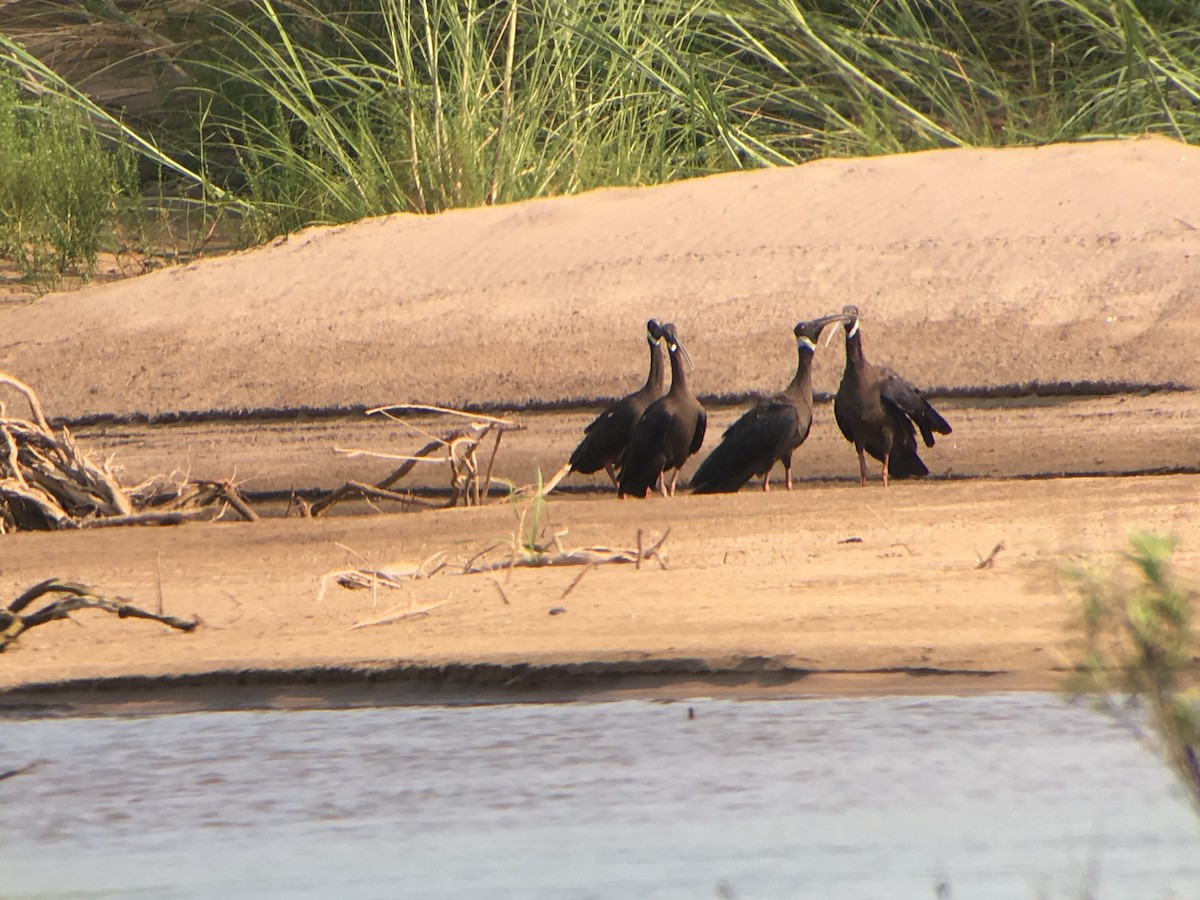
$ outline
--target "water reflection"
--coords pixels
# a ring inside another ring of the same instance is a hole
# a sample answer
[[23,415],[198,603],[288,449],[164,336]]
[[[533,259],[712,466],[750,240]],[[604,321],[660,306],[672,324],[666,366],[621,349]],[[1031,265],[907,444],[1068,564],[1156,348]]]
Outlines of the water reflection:
[[1165,772],[1118,727],[1053,697],[1024,694],[958,698],[891,698],[757,702],[623,703],[188,715],[150,718],[16,721],[0,723],[0,769],[43,757],[48,765],[0,784],[0,841],[5,859],[0,897],[156,897],[705,898],[709,897],[932,898],[1010,898],[1078,897],[1088,888],[1104,900],[1200,897],[1200,827]]

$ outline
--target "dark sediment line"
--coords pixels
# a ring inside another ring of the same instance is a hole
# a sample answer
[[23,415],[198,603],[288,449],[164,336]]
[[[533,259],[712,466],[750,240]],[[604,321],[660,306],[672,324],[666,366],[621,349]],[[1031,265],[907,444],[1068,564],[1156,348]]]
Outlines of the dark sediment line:
[[[1098,470],[1069,470],[996,474],[933,473],[918,480],[931,482],[950,481],[1016,481],[1085,478],[1117,478],[1183,475],[1200,475],[1200,465],[1172,465],[1140,468]],[[244,498],[253,503],[285,503],[296,496],[311,501],[329,493],[329,487],[304,487],[282,490],[242,491]],[[613,489],[606,485],[588,484],[560,484],[554,490],[555,495],[584,496],[615,495]],[[422,485],[405,490],[415,499],[429,501],[448,501],[452,494],[450,488]],[[794,476],[793,480],[796,485],[817,485],[839,483],[859,483],[858,475]],[[506,488],[492,485],[488,497],[501,499],[511,496]],[[691,485],[685,482],[681,488],[686,491]]]
[[857,669],[800,667],[783,658],[738,657],[721,660],[681,658],[541,664],[529,663],[370,664],[302,667],[289,669],[256,668],[183,674],[114,676],[27,684],[0,691],[0,718],[127,713],[143,714],[149,706],[167,711],[375,707],[406,705],[469,705],[522,702],[558,702],[593,699],[622,694],[669,700],[700,696],[710,691],[742,696],[778,695],[803,696],[806,680],[816,676],[860,676],[879,679],[984,680],[1007,674],[1004,670],[943,668],[928,666]]
[[[75,417],[58,417],[50,419],[53,426],[84,427],[113,424],[162,425],[201,423],[212,421],[267,421],[332,419],[362,416],[369,410],[387,404],[369,405],[356,404],[347,406],[270,408],[266,407],[122,414],[98,413]],[[1189,392],[1194,388],[1177,382],[1147,383],[1099,380],[1078,381],[1026,382],[992,386],[937,386],[921,390],[929,398],[969,399],[1084,398],[1164,392],[1170,393]],[[571,397],[552,400],[532,400],[521,404],[505,405],[468,403],[456,408],[465,412],[493,415],[509,413],[536,413],[592,410],[610,403],[614,397]],[[704,394],[698,397],[703,404],[714,406],[733,406],[747,403],[759,397],[758,391]],[[428,411],[402,406],[391,407],[397,415],[432,415]],[[816,392],[814,402],[830,404],[833,395],[827,392]]]

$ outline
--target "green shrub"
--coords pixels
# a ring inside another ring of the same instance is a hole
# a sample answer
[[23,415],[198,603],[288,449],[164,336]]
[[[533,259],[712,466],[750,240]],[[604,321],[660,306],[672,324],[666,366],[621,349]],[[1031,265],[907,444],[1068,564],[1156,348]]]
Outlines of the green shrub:
[[18,261],[28,279],[41,283],[74,267],[90,273],[105,237],[119,213],[133,161],[131,152],[104,150],[92,124],[76,110],[52,99],[30,102],[22,99],[12,84],[0,79],[0,254]]
[[1174,539],[1149,532],[1131,536],[1131,551],[1124,554],[1125,569],[1116,571],[1094,565],[1069,572],[1082,598],[1082,653],[1070,686],[1073,692],[1098,697],[1106,709],[1124,721],[1131,722],[1125,711],[1130,700],[1141,702],[1157,739],[1155,743],[1186,787],[1200,812],[1200,697],[1196,689],[1196,662],[1200,653],[1200,636],[1196,629],[1197,591],[1183,584],[1172,571],[1171,558],[1175,545]]

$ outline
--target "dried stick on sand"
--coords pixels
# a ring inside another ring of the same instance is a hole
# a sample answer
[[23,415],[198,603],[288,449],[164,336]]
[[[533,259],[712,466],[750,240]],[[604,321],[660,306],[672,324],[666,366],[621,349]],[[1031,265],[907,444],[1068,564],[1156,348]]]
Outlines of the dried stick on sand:
[[439,602],[422,607],[412,608],[397,612],[392,611],[376,619],[364,620],[354,624],[348,630],[354,630],[369,627],[389,624],[407,619],[429,615],[434,610],[442,606],[445,602]]
[[[97,593],[85,584],[48,579],[33,586],[12,601],[5,610],[0,610],[0,653],[18,639],[25,631],[48,622],[69,617],[70,613],[82,609],[99,609],[116,615],[120,618],[141,618],[156,621],[178,630],[190,632],[199,624],[197,620],[186,620],[171,616],[153,613],[136,607],[124,600],[111,598]],[[23,611],[35,601],[48,596],[56,598],[35,612],[27,614]]]
[[999,541],[993,548],[986,558],[981,558],[979,562],[975,567],[977,569],[993,568],[997,556],[1001,551],[1005,549],[1005,545],[1003,541]]
[[526,553],[515,553],[504,559],[481,563],[474,563],[463,571],[463,575],[519,567],[546,567],[579,565],[592,567],[597,565],[634,563],[653,558],[658,562],[661,568],[666,567],[661,550],[670,533],[669,527],[653,544],[643,550],[639,548],[630,549],[599,546],[564,549],[554,552]]

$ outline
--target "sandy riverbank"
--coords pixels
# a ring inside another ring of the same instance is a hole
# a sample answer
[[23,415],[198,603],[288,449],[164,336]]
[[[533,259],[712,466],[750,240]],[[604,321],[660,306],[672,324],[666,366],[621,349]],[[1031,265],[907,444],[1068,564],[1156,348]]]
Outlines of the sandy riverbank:
[[[385,596],[334,588],[318,601],[321,575],[341,566],[424,560],[439,551],[458,563],[514,534],[512,503],[476,509],[0,537],[0,592],[10,596],[46,576],[77,579],[153,607],[160,589],[167,611],[204,621],[192,635],[93,613],[33,630],[0,659],[0,705],[111,700],[188,705],[352,703],[614,693],[945,691],[1058,688],[1073,602],[1056,577],[1063,564],[1119,550],[1130,530],[1155,527],[1181,536],[1180,568],[1200,569],[1200,363],[1200,225],[1189,205],[1200,190],[1200,151],[1158,140],[1029,150],[957,151],[844,161],[420,218],[400,216],[302,235],[271,247],[0,310],[0,368],[37,385],[51,415],[70,417],[209,415],[192,425],[111,424],[79,430],[85,446],[113,455],[132,477],[184,467],[196,476],[239,477],[254,491],[334,486],[354,474],[332,448],[353,440],[410,450],[414,439],[346,418],[226,421],[213,412],[351,408],[405,401],[502,407],[530,426],[503,449],[499,472],[517,482],[557,467],[590,414],[569,404],[619,394],[639,381],[641,322],[649,315],[675,320],[696,361],[695,388],[724,398],[783,386],[795,361],[788,333],[796,320],[856,302],[863,310],[867,351],[920,384],[958,395],[941,403],[956,431],[924,453],[934,479],[860,489],[854,458],[821,405],[811,441],[797,453],[798,491],[619,503],[598,491],[552,497],[548,524],[567,546],[626,546],[669,529],[667,567],[611,565],[594,568],[563,598],[578,571],[556,567],[497,576],[441,574]],[[818,354],[817,391],[834,390],[843,358],[837,340]],[[349,629],[396,606],[433,606],[429,615],[371,628]],[[717,409],[703,456],[738,409]],[[1085,394],[1068,401],[1030,398],[1046,388]],[[976,570],[979,559],[1003,541],[993,567]],[[1001,389],[1024,400],[971,399]]]

